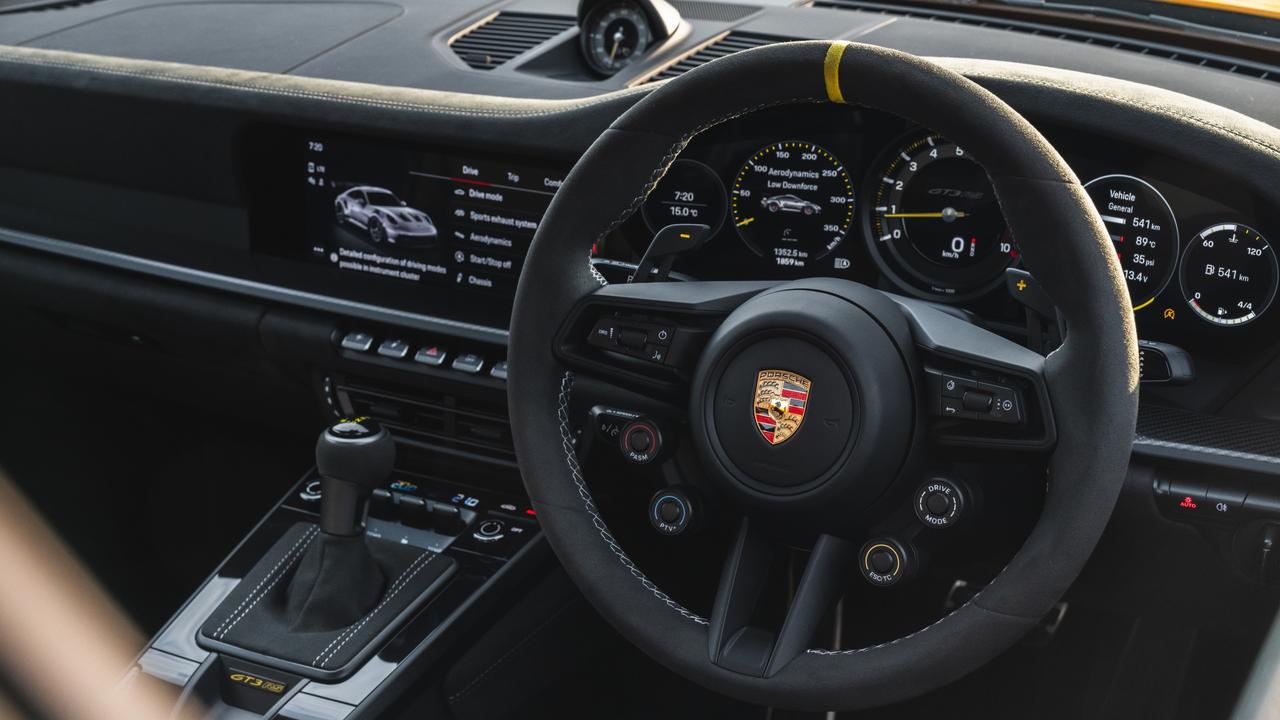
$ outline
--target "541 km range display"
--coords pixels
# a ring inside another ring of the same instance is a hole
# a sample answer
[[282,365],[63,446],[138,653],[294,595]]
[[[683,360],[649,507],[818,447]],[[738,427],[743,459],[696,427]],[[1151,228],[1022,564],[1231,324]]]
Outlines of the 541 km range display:
[[744,242],[756,253],[772,260],[775,266],[803,269],[832,252],[846,239],[854,218],[854,187],[847,171],[837,158],[819,145],[803,141],[785,141],[766,146],[751,156],[737,173],[731,193],[732,221]]

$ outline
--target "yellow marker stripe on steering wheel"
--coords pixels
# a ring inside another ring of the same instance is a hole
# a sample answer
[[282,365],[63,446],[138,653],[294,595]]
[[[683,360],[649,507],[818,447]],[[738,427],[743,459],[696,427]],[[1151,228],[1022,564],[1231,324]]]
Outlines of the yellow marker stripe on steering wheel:
[[845,101],[842,94],[839,81],[839,64],[846,47],[846,43],[838,42],[829,46],[824,62],[824,80],[829,100],[843,104]]

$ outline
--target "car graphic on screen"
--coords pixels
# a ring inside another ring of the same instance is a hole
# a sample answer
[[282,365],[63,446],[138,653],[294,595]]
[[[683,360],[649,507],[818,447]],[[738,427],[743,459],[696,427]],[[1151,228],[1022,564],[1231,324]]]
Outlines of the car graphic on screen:
[[761,205],[770,212],[798,212],[807,215],[812,215],[821,212],[821,206],[817,204],[803,199],[793,194],[782,194],[762,198]]
[[424,212],[410,207],[389,190],[373,186],[355,186],[338,195],[334,203],[336,219],[339,226],[352,225],[364,229],[372,243],[416,248],[433,246],[437,235],[437,229],[430,217]]

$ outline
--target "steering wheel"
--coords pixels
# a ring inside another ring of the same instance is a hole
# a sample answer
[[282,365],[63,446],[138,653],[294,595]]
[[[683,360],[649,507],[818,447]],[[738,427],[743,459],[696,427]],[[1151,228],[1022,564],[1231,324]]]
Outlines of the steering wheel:
[[[1104,529],[1125,477],[1137,414],[1138,362],[1133,314],[1116,255],[1095,209],[1065,161],[1031,125],[1001,100],[958,74],[911,55],[870,45],[801,41],[736,53],[686,73],[641,99],[593,143],[559,189],[532,244],[517,291],[509,345],[509,405],[520,469],[549,544],[589,600],[627,639],[669,669],[723,694],[759,704],[808,710],[846,710],[896,702],[952,682],[1009,648],[1047,613],[1077,577]],[[636,211],[690,138],[730,118],[777,105],[828,102],[878,108],[937,131],[982,160],[1029,272],[1057,306],[1067,330],[1063,344],[1046,357],[934,306],[843,280],[606,284],[588,263],[589,250]],[[1047,467],[1044,509],[1021,548],[998,576],[969,601],[929,626],[877,646],[835,650],[811,646],[819,621],[866,558],[858,548],[869,528],[909,502],[933,455],[949,443],[984,449],[988,455],[1039,449]],[[742,516],[709,612],[697,613],[657,586],[620,546],[594,502],[575,451],[571,397],[576,377],[656,397],[687,398],[688,439],[722,512]],[[1000,384],[1016,393],[1021,423],[940,422],[938,371]],[[756,627],[751,617],[776,548],[799,529],[809,532],[813,548],[781,627]],[[783,442],[772,443],[755,420],[758,386],[770,369],[804,381],[806,417]],[[674,337],[657,353],[607,352],[587,341],[600,322],[669,327]]]

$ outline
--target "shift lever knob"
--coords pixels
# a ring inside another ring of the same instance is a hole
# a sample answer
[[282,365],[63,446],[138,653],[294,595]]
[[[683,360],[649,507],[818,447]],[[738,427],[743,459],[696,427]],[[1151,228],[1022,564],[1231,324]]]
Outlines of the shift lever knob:
[[322,432],[316,445],[316,463],[321,479],[320,528],[327,534],[343,536],[363,535],[368,502],[374,490],[387,482],[393,469],[395,457],[395,444],[389,432],[376,422],[368,418],[358,418],[351,420],[342,420]]

